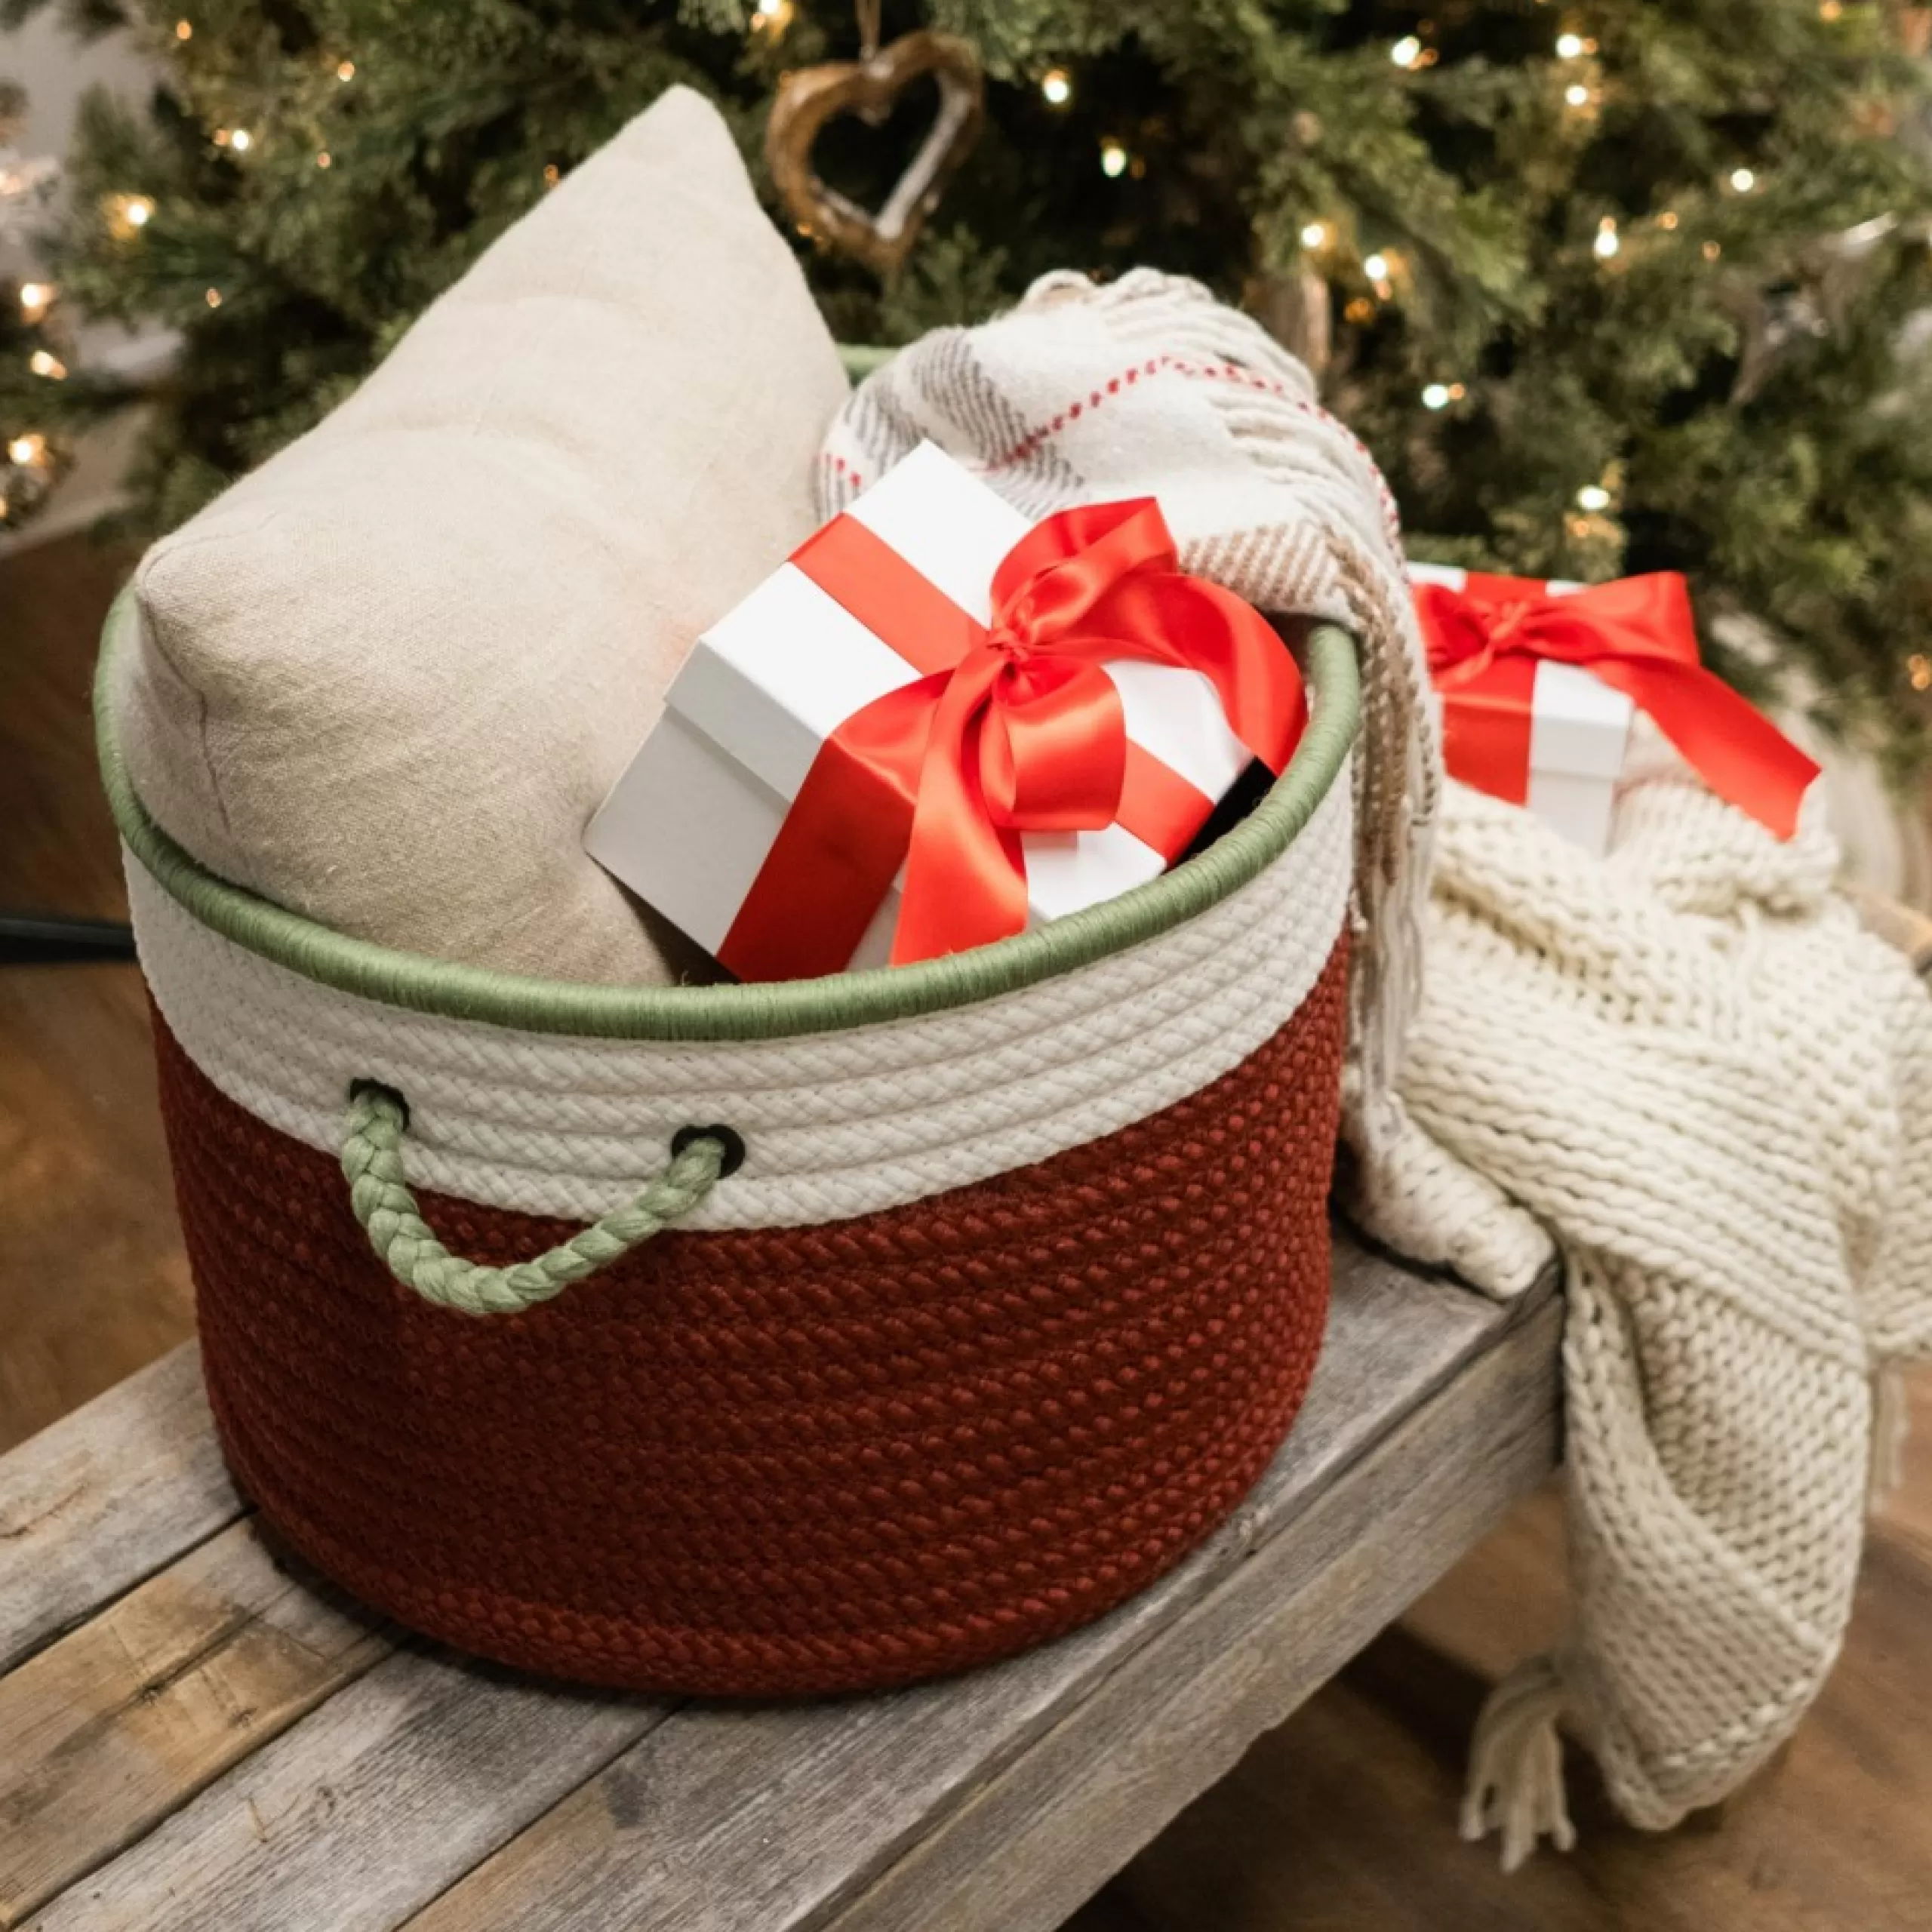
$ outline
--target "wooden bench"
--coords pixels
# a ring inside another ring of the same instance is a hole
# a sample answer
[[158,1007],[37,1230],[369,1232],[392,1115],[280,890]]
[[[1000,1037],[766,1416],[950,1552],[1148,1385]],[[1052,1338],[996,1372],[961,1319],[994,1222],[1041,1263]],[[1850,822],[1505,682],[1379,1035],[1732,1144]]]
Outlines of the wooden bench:
[[981,1673],[888,1695],[758,1706],[574,1690],[467,1662],[386,1625],[272,1551],[224,1474],[190,1347],[181,1349],[0,1460],[0,1925],[190,1932],[411,1930],[414,1932],[1047,1932],[1424,1589],[1557,1462],[1558,1304],[1550,1281],[1507,1309],[1368,1255],[1342,1238],[1327,1349],[1296,1432],[1235,1518],[1171,1576],[1088,1630]]

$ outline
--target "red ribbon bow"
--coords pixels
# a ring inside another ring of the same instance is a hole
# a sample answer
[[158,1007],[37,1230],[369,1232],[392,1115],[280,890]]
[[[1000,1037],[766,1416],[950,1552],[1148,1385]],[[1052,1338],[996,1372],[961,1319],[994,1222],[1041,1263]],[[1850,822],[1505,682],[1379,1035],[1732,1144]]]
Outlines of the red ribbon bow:
[[1460,589],[1431,582],[1416,584],[1414,594],[1432,675],[1444,697],[1444,761],[1451,776],[1519,804],[1527,801],[1534,680],[1538,660],[1576,665],[1632,699],[1713,791],[1784,838],[1795,831],[1801,799],[1820,768],[1738,694],[1700,663],[1687,584],[1681,574],[1653,573],[1555,595],[1539,582],[1471,574]]
[[1214,683],[1234,734],[1274,772],[1283,768],[1306,719],[1305,696],[1294,660],[1261,614],[1220,586],[1180,574],[1174,543],[1156,502],[1144,499],[1065,510],[1044,520],[1014,546],[994,575],[992,626],[982,626],[854,517],[835,518],[790,560],[924,675],[863,706],[824,741],[718,953],[741,979],[769,980],[837,972],[848,964],[903,863],[906,874],[891,958],[897,964],[943,955],[1023,931],[1029,917],[1023,832],[1093,831],[1118,822],[1171,860],[1184,851],[1214,802],[1130,739],[1107,661],[1137,659],[1200,671]]

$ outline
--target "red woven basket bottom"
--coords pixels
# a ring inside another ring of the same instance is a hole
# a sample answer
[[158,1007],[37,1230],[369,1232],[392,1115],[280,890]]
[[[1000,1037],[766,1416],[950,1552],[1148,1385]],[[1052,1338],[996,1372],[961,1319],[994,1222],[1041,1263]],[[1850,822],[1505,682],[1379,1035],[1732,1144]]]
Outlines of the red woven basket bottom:
[[[1207,1090],[1102,1141],[906,1208],[826,1226],[663,1235],[547,1305],[514,1317],[472,1318],[428,1306],[386,1275],[351,1215],[337,1161],[274,1131],[215,1090],[157,1022],[161,1079],[215,1419],[237,1478],[294,1549],[384,1613],[463,1648],[535,1670],[611,1685],[764,1694],[881,1686],[983,1663],[1095,1617],[1161,1574],[1223,1519],[1266,1467],[1305,1393],[1325,1320],[1330,1266],[1325,1204],[1337,1119],[1346,969],[1340,948],[1309,1000],[1277,1036]],[[568,1238],[569,1225],[426,1194],[423,1214],[454,1251],[504,1264]]]

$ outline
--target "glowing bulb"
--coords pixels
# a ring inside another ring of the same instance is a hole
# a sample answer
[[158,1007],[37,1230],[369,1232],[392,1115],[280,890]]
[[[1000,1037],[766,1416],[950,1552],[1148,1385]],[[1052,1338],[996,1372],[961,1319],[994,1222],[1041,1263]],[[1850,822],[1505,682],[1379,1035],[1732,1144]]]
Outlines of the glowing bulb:
[[1432,411],[1439,411],[1447,407],[1452,398],[1450,386],[1439,383],[1432,383],[1426,386],[1421,392],[1421,399],[1425,407]]
[[1756,179],[1754,171],[1748,168],[1740,167],[1733,171],[1729,178],[1730,187],[1740,193],[1749,192],[1755,186]]
[[194,30],[191,22],[185,18],[176,21],[174,31],[175,38],[180,42],[186,42],[192,38]]
[[1907,661],[1908,677],[1912,688],[1920,691],[1932,690],[1932,659],[1922,654],[1914,654]]
[[356,71],[355,66],[352,60],[345,59],[339,63],[335,71],[338,81],[346,84],[354,78]]
[[555,188],[561,180],[561,170],[555,163],[546,165],[543,172],[543,180],[546,188]]
[[125,239],[147,224],[155,209],[152,198],[144,195],[123,194],[107,197],[103,205],[110,231],[118,238]]
[[783,34],[792,20],[795,10],[794,0],[769,0],[769,3],[761,6],[753,12],[750,18],[750,24],[754,32],[770,33],[775,38]]
[[1715,261],[1718,259],[1721,253],[1721,245],[1713,239],[1703,243],[1701,251],[1703,258],[1707,261]]
[[1657,217],[1658,226],[1666,230],[1675,230],[1678,225],[1679,218],[1675,211],[1666,211]]
[[1070,100],[1072,91],[1071,76],[1065,69],[1056,67],[1049,70],[1043,75],[1040,85],[1041,94],[1048,103],[1056,107],[1064,106]]
[[1818,8],[1820,17],[1828,23],[1835,22],[1841,17],[1843,11],[1841,0],[1821,0]]
[[247,129],[235,129],[230,136],[228,142],[232,150],[237,152],[246,152],[252,146],[252,136]]
[[1600,222],[1598,231],[1593,244],[1594,252],[1600,259],[1609,260],[1620,251],[1620,242],[1614,220],[1610,217],[1604,217]]
[[1379,282],[1386,280],[1389,272],[1389,266],[1386,257],[1378,252],[1367,257],[1363,262],[1364,272],[1371,281]]
[[1125,172],[1130,159],[1124,147],[1117,140],[1109,140],[1102,143],[1100,152],[1100,164],[1103,173],[1110,178],[1118,177]]
[[13,439],[8,445],[8,455],[14,463],[22,466],[35,466],[42,460],[45,451],[45,438],[35,433],[23,435]]
[[1304,247],[1312,249],[1325,246],[1329,238],[1329,231],[1326,223],[1318,221],[1306,224],[1300,231],[1300,239]]
[[318,151],[315,158],[317,168],[326,170],[332,165],[332,156],[328,150]]
[[222,304],[223,299],[220,291],[217,288],[211,287],[205,291],[205,300],[208,307],[211,309],[218,309]]
[[23,319],[29,323],[37,322],[43,318],[53,300],[56,291],[51,284],[31,281],[21,283],[18,291],[18,298]]
[[1555,43],[1555,51],[1558,57],[1567,60],[1579,57],[1586,50],[1584,39],[1574,32],[1566,32],[1559,35]]
[[1394,64],[1405,68],[1414,67],[1423,51],[1420,40],[1413,35],[1405,36],[1395,42],[1390,48],[1390,57]]
[[1599,485],[1587,485],[1580,488],[1577,494],[1577,501],[1579,506],[1586,512],[1599,512],[1607,509],[1611,501],[1610,492]]
[[29,358],[29,368],[33,374],[54,380],[63,380],[67,374],[66,366],[46,350],[37,350]]
[[1587,104],[1590,98],[1589,88],[1580,83],[1573,83],[1565,89],[1564,97],[1567,103],[1573,108],[1581,108]]
[[1367,297],[1356,297],[1348,303],[1344,311],[1345,319],[1352,323],[1363,324],[1372,318],[1375,312],[1375,303]]

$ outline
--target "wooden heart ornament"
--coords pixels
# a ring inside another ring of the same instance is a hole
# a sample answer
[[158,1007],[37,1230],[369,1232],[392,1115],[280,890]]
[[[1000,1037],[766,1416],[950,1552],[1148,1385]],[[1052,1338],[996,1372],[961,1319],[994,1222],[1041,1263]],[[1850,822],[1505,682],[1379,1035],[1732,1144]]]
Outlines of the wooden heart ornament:
[[[768,126],[765,152],[772,178],[790,214],[804,231],[891,278],[903,264],[952,174],[976,142],[984,118],[984,80],[979,59],[969,44],[951,36],[924,29],[903,37],[860,60],[821,64],[789,72],[780,82]],[[848,113],[881,120],[906,88],[930,74],[939,86],[939,110],[923,142],[882,205],[875,213],[825,183],[812,167],[812,152],[820,131],[832,118]]]

